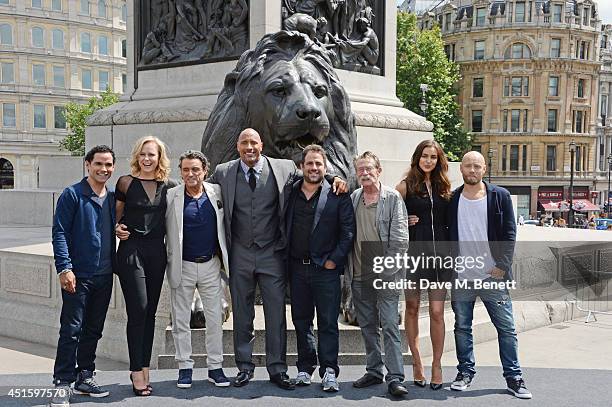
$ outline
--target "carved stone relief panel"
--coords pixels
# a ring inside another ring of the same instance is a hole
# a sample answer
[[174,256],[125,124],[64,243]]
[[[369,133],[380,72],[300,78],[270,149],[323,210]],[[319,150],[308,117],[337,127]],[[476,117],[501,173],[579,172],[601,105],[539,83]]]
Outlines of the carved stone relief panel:
[[289,30],[304,31],[304,24],[307,20],[303,19],[304,14],[316,19],[316,26],[311,28],[311,37],[321,45],[326,48],[336,68],[379,75],[383,75],[385,4],[384,0],[282,0],[282,12],[283,28]]
[[232,59],[236,59],[249,47],[249,0],[136,0],[136,15],[140,17],[136,23],[137,69],[151,69]]

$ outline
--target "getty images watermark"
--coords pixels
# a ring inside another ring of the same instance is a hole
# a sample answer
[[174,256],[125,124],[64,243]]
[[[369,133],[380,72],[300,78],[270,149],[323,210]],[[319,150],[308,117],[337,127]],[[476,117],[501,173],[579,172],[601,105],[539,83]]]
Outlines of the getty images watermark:
[[417,289],[471,289],[516,290],[516,281],[511,281],[500,279],[493,279],[490,274],[490,267],[488,267],[487,254],[480,256],[451,256],[427,255],[423,253],[419,256],[398,253],[394,256],[373,256],[372,261],[372,271],[376,274],[382,274],[387,270],[405,269],[407,274],[411,273],[417,277],[420,270],[447,270],[456,272],[456,277],[451,281],[432,281],[426,278],[416,280],[405,278],[398,281],[385,281],[381,278],[374,278],[373,287],[378,290]]

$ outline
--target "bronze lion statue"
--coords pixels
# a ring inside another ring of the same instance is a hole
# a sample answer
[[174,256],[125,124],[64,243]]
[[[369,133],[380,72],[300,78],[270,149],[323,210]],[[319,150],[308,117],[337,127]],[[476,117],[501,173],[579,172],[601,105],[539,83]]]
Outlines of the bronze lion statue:
[[319,144],[326,150],[331,171],[347,180],[350,186],[356,184],[352,159],[357,152],[355,122],[350,106],[349,97],[340,82],[326,50],[304,33],[283,30],[263,37],[254,49],[243,53],[234,70],[226,75],[224,86],[212,111],[203,136],[201,149],[211,161],[211,167],[238,157],[236,142],[241,130],[248,127],[254,128],[261,135],[264,147],[263,153],[271,157],[293,159],[296,163],[300,162],[302,149],[312,143]]

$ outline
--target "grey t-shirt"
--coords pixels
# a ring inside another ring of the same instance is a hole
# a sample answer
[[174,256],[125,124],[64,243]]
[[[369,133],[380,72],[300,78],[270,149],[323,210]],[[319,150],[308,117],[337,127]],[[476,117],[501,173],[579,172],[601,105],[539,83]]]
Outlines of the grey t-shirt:
[[356,238],[354,244],[354,249],[352,253],[353,269],[353,279],[356,281],[364,281],[372,278],[374,274],[371,265],[367,265],[362,264],[362,259],[371,259],[374,255],[378,255],[379,244],[373,244],[373,242],[380,242],[380,238],[376,226],[376,222],[377,202],[367,206],[361,201],[357,206],[355,214],[356,224]]

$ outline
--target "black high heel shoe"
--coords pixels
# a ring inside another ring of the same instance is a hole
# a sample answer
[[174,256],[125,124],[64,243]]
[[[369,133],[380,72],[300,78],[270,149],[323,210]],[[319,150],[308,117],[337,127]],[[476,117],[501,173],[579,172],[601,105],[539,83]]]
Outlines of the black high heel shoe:
[[[433,381],[431,382],[430,383],[430,388],[435,391],[438,390],[439,390],[443,387],[443,383],[434,383]],[[438,368],[441,374],[442,372],[442,368]],[[439,375],[442,376],[442,374]]]
[[142,397],[146,397],[151,395],[151,389],[148,388],[151,386],[148,386],[143,389],[139,389],[135,387],[132,375],[132,373],[131,372],[129,376],[132,384],[132,388],[133,392],[136,396]]
[[[414,385],[419,386],[417,387],[425,388],[427,384],[426,379],[416,380],[415,378],[413,381]],[[413,377],[415,377],[415,372],[413,368]]]

